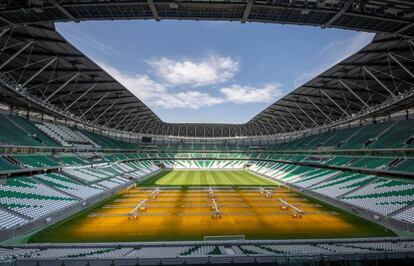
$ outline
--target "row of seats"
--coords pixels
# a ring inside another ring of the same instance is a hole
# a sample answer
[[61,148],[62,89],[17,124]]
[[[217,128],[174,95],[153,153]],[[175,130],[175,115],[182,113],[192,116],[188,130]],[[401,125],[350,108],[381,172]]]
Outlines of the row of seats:
[[13,116],[6,115],[0,114],[0,144],[22,146],[36,146],[34,147],[43,146],[58,147],[59,145],[41,132],[33,125],[27,120],[27,122],[24,126],[21,121],[17,119],[13,119]]
[[[354,150],[369,148],[367,149],[414,148],[414,120],[402,120],[400,121],[391,121],[356,127],[333,130],[317,134],[304,136],[301,138],[264,147],[267,150],[313,150],[322,147],[328,147],[336,149]],[[0,136],[0,143],[11,145],[36,146],[47,146],[54,147],[61,146],[70,147],[76,144],[85,147],[89,146],[97,148],[110,149],[139,149],[139,145],[116,139],[96,133],[88,131],[55,124],[48,122],[34,123],[22,117],[0,114],[0,129],[2,133]],[[224,144],[182,143],[173,145],[159,145],[154,147],[164,151],[173,150],[192,150],[196,151],[208,150],[212,151],[219,150],[249,151],[256,147],[247,145],[243,146],[235,144],[234,145]]]
[[219,160],[221,161],[215,160],[163,160],[162,162],[167,168],[180,169],[241,169],[245,166],[245,161],[233,160]]
[[414,148],[414,143],[411,141],[414,136],[414,120],[400,120],[402,121],[397,121],[378,123],[365,126],[333,130],[317,134],[307,136],[297,139],[277,144],[271,146],[270,150],[313,150],[322,147],[327,147],[335,149],[357,150],[366,148],[373,149],[408,148]]
[[252,171],[267,176],[276,180],[285,182],[347,203],[377,213],[384,215],[388,215],[396,219],[410,221],[414,221],[414,212],[410,209],[404,210],[414,202],[414,184],[407,181],[390,179],[369,175],[350,172],[345,172],[337,170],[325,169],[302,166],[283,163],[265,162],[258,162],[248,167]]
[[67,147],[80,145],[84,145],[97,148],[101,147],[98,145],[88,137],[81,132],[70,128],[65,126],[57,125],[52,123],[46,122],[41,123],[43,124],[37,124],[37,127],[41,130],[46,134],[58,142],[63,146]]
[[[18,177],[5,179],[5,182],[0,184],[0,229],[6,229],[18,226],[51,214],[56,211],[64,209],[81,201],[97,195],[107,190],[118,188],[132,182],[130,179],[139,180],[148,174],[158,170],[159,168],[151,162],[147,162],[131,161],[132,162],[116,163],[95,168],[87,166],[82,168],[67,168],[61,173],[48,173],[35,175],[31,177]],[[31,157],[23,156],[26,164],[30,163],[33,158]],[[40,161],[35,165],[39,167],[42,161]]]
[[[288,242],[276,243],[271,243],[267,242],[252,244],[249,243],[236,245],[220,244],[215,245],[207,244],[203,245],[185,244],[183,245],[165,244],[158,246],[153,245],[149,246],[129,246],[125,247],[119,246],[115,247],[111,246],[67,247],[42,247],[42,249],[30,247],[20,247],[0,248],[0,262],[12,261],[17,258],[33,258],[35,262],[40,259],[61,258],[149,258],[159,259],[162,258],[192,257],[223,256],[223,255],[232,256],[269,255],[269,256],[292,255],[349,254],[366,254],[376,252],[414,252],[414,244],[412,240],[399,241],[397,242],[382,240],[351,240],[333,243],[333,242],[320,241],[311,243],[292,243]],[[153,262],[159,263],[161,261],[157,260]]]

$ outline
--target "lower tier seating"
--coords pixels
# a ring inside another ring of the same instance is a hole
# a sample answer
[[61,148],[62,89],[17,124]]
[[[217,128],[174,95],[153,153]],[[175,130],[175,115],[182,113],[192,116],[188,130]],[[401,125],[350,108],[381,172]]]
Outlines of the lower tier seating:
[[414,210],[408,209],[401,212],[398,211],[411,206],[414,202],[414,184],[404,181],[396,180],[363,174],[326,169],[322,169],[281,163],[267,162],[258,162],[250,166],[249,170],[272,178],[276,180],[285,182],[347,203],[382,215],[388,215],[400,220],[410,221],[414,220]]
[[75,204],[78,200],[51,188],[43,184],[37,182],[33,179],[28,177],[12,178],[5,184],[0,185],[0,207],[5,208],[20,214],[29,219],[36,219],[49,214],[55,211],[69,206]]

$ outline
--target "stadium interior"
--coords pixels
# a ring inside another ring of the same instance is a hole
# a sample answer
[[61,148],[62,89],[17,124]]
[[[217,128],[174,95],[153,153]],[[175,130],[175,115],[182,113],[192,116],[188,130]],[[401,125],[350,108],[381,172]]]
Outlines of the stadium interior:
[[[376,1],[372,0],[214,1],[171,1],[23,0],[19,1],[0,1],[0,162],[0,265],[38,266],[51,265],[168,265],[234,264],[254,265],[414,265],[414,2],[407,0]],[[244,124],[166,123],[139,99],[57,32],[54,23],[121,19],[153,19],[167,23],[169,19],[278,23],[346,29],[377,33],[369,44],[281,98]]]

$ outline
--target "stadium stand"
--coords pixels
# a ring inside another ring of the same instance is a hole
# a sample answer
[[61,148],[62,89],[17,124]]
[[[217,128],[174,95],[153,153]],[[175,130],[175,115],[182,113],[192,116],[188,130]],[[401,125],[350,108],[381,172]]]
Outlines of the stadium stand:
[[6,115],[0,114],[0,129],[1,133],[0,138],[0,142],[4,145],[32,146],[58,146],[58,145],[38,130],[32,126],[28,120],[21,118],[14,117]]
[[[144,265],[156,263],[169,264],[198,264],[202,263],[209,264],[220,261],[221,264],[254,261],[258,263],[272,262],[277,261],[282,262],[286,259],[286,255],[298,255],[297,262],[301,255],[318,262],[318,258],[312,256],[323,256],[331,261],[338,256],[351,255],[368,253],[372,259],[392,252],[395,258],[412,254],[414,247],[412,240],[388,239],[381,239],[377,240],[369,239],[354,240],[350,239],[335,242],[320,240],[316,240],[311,243],[303,243],[303,241],[252,241],[248,243],[239,242],[235,243],[218,242],[214,244],[204,243],[163,243],[159,245],[133,244],[126,246],[120,244],[116,247],[103,244],[97,245],[89,244],[89,246],[60,245],[59,247],[47,247],[33,245],[29,247],[20,246],[9,248],[0,248],[0,263],[15,260],[20,264],[35,262],[42,266],[57,260],[61,264],[80,263],[79,258],[86,258],[93,262],[97,261],[101,263],[112,262],[122,264],[127,261],[136,262],[130,259],[139,259],[140,263]],[[249,257],[242,258],[243,254]]]

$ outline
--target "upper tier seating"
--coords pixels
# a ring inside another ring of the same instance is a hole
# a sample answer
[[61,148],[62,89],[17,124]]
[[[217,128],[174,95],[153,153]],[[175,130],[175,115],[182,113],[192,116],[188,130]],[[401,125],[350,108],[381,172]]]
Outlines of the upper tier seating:
[[393,158],[385,157],[379,157],[365,156],[367,157],[362,157],[350,164],[354,167],[367,168],[372,168],[370,169],[379,168],[386,168],[391,161],[393,161]]
[[41,129],[45,133],[58,142],[63,146],[70,146],[77,145],[75,146],[95,147],[99,148],[99,146],[88,137],[82,133],[76,130],[73,130],[65,126],[57,125],[47,122],[42,123],[44,124],[37,124],[37,127]]
[[0,156],[0,172],[7,172],[15,170],[18,170],[22,168],[19,165],[15,164],[13,164]]
[[40,141],[40,143],[44,146],[57,147],[61,146],[59,144],[49,137],[36,127],[36,125],[34,124],[29,120],[19,116],[8,116],[9,119],[22,129],[29,133],[36,141]]
[[87,131],[81,131],[83,134],[93,141],[102,148],[105,149],[137,149],[138,145],[116,140],[99,134]]
[[13,157],[20,162],[20,163],[29,167],[35,168],[54,167],[59,167],[60,165],[58,162],[50,158],[49,156],[45,155],[14,155]]
[[82,165],[89,164],[89,162],[82,159],[74,155],[63,155],[58,157],[58,159],[64,164],[69,166],[72,165]]
[[406,144],[406,140],[410,137],[414,135],[414,120],[403,120],[397,122],[390,128],[389,128],[387,132],[379,137],[377,141],[376,141],[370,145],[369,144],[369,148],[377,148],[375,149],[384,148],[403,148]]
[[361,127],[356,127],[352,128],[349,128],[338,130],[336,132],[333,136],[322,143],[321,146],[331,147],[331,146],[335,147],[339,147],[343,144],[355,134],[359,133],[362,129]]
[[340,149],[359,149],[364,148],[364,147],[369,141],[374,139],[393,124],[393,122],[385,122],[387,123],[371,124],[373,125],[364,126],[362,130],[358,131],[358,133],[352,136],[347,142],[340,146]]
[[406,160],[405,158],[402,162],[395,166],[390,169],[392,170],[399,171],[410,172],[414,172],[414,159],[409,159],[408,157]]
[[0,144],[14,145],[23,146],[59,146],[38,130],[33,128],[29,123],[24,123],[20,120],[24,118],[17,119],[19,118],[12,119],[12,116],[0,114]]

